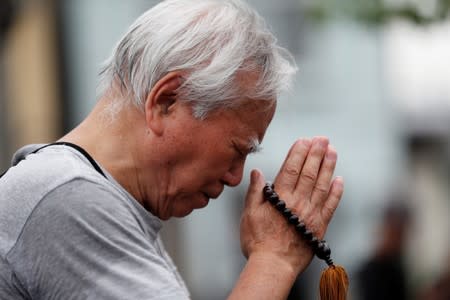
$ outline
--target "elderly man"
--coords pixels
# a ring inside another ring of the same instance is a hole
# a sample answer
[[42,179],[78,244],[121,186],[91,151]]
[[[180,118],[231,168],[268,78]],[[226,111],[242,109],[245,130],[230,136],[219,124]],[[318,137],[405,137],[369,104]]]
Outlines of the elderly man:
[[[120,42],[102,72],[100,98],[94,109],[82,123],[58,142],[42,148],[35,145],[26,146],[15,154],[13,165],[0,180],[0,299],[188,299],[189,295],[184,283],[163,247],[158,234],[164,220],[174,217],[182,217],[208,204],[209,199],[219,197],[225,185],[236,186],[241,182],[246,155],[257,150],[275,111],[277,93],[286,87],[295,69],[286,50],[280,48],[260,17],[244,3],[237,1],[188,0],[169,0],[160,3],[137,19]],[[241,247],[248,261],[230,295],[230,299],[285,299],[297,275],[307,267],[314,255],[308,246],[262,196],[265,180],[261,171],[253,170],[241,222]],[[292,147],[274,182],[276,191],[318,237],[322,237],[342,195],[343,183],[341,178],[332,179],[337,155],[324,136],[311,139],[299,139]]]

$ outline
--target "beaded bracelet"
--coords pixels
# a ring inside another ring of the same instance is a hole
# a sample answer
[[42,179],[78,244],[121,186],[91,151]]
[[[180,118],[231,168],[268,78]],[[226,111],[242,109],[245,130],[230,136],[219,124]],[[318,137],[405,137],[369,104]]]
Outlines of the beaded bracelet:
[[286,218],[288,223],[295,226],[296,232],[300,234],[302,238],[306,240],[318,258],[324,260],[329,267],[322,273],[320,283],[320,298],[323,300],[342,300],[346,299],[349,281],[345,270],[340,266],[335,266],[331,257],[331,250],[326,241],[324,240],[320,240],[308,229],[303,221],[287,207],[285,201],[281,200],[278,195],[274,190],[274,185],[267,182],[263,189],[264,198],[268,201]]
[[287,219],[288,223],[293,225],[298,233],[303,237],[311,247],[317,257],[325,261],[328,266],[334,266],[333,262],[330,256],[332,251],[325,240],[320,240],[316,237],[313,234],[306,226],[304,222],[300,220],[298,216],[291,211],[286,205],[285,201],[281,200],[278,195],[274,190],[272,185],[267,182],[263,190],[265,198],[268,201]]

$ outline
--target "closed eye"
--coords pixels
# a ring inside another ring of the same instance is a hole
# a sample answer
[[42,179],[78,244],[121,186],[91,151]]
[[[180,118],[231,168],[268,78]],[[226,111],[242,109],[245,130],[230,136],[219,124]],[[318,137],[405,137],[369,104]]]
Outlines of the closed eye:
[[240,146],[235,143],[233,143],[233,145],[236,151],[239,155],[240,156],[244,158],[250,154],[253,154],[261,151],[262,148],[257,140],[255,139],[256,140],[252,140],[244,147]]
[[239,156],[244,157],[248,154],[246,152],[241,150],[240,148],[236,147],[236,151],[239,155]]
[[256,153],[261,151],[262,149],[262,148],[258,139],[256,138],[252,138],[249,143],[248,146],[248,153]]
[[233,142],[233,146],[235,150],[239,156],[239,157],[244,158],[247,156],[248,152],[249,151],[244,150],[236,144],[234,143]]

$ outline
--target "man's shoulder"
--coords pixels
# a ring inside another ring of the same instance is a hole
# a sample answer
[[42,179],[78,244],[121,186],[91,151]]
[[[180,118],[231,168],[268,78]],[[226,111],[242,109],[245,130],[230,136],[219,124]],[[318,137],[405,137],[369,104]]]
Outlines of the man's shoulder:
[[13,156],[11,160],[11,165],[14,166],[18,164],[21,161],[25,159],[26,159],[27,155],[31,154],[33,152],[38,150],[46,145],[47,144],[29,144],[24,146],[23,146],[16,151]]
[[93,181],[86,178],[75,177],[70,180],[63,182],[40,197],[35,198],[29,203],[20,198],[6,205],[0,204],[4,209],[0,211],[0,240],[3,244],[0,248],[0,256],[6,255],[18,242],[35,245],[39,244],[38,240],[50,241],[54,239],[61,241],[67,237],[83,239],[87,236],[114,236],[115,232],[126,231],[128,235],[141,235],[144,240],[155,240],[160,226],[159,221],[153,216],[143,217],[133,204],[117,190],[108,185]]
[[30,205],[34,205],[42,199],[49,192],[75,179],[82,179],[93,182],[107,182],[107,180],[102,176],[87,162],[79,155],[72,150],[60,146],[46,148],[34,153],[34,150],[39,149],[39,145],[30,145],[24,147],[17,151],[13,158],[12,166],[0,180],[0,208],[12,201]]
[[89,177],[73,177],[71,180],[67,181],[53,189],[43,197],[42,202],[39,206],[39,210],[44,214],[52,213],[57,215],[59,214],[65,217],[71,216],[77,218],[89,219],[89,217],[98,222],[100,215],[110,218],[126,218],[126,215],[133,215],[134,206],[129,199],[123,195],[120,191],[107,181],[103,182],[97,180],[93,180]]
[[[9,169],[7,173],[0,179],[0,241],[2,242],[0,248],[0,255],[5,254],[12,247],[22,231],[23,228],[33,213],[41,204],[48,195],[55,191],[74,187],[73,181],[77,181],[79,187],[94,192],[102,187],[98,183],[102,180],[107,181],[103,177],[96,174],[95,170],[91,171],[87,165],[71,153],[65,152],[60,149],[51,149],[34,154],[25,153],[37,147],[33,147],[24,151],[20,150],[23,154],[15,155],[16,159],[21,156],[17,164]],[[69,197],[65,197],[66,202],[62,203],[54,202],[55,208],[59,205],[68,205],[73,198]]]
[[25,146],[18,150],[14,155],[12,161],[12,166],[7,172],[4,177],[11,180],[20,180],[25,181],[28,179],[35,181],[41,179],[41,181],[48,180],[53,182],[58,178],[57,182],[68,178],[88,176],[92,174],[96,175],[96,171],[92,168],[90,164],[84,160],[81,154],[72,149],[60,145],[56,145],[40,149],[43,144],[35,144]]
[[74,153],[60,147],[46,148],[36,153],[32,153],[37,147],[33,145],[30,147],[24,147],[14,154],[13,165],[0,179],[0,214],[11,208],[20,208],[23,212],[28,213],[41,201],[43,197],[54,189],[59,187],[77,178],[82,178],[92,181],[106,180],[101,176]]

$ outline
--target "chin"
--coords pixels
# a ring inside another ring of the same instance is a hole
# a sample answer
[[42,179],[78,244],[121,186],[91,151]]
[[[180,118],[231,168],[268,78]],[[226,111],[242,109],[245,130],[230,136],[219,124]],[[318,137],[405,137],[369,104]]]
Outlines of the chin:
[[207,206],[210,200],[209,196],[203,193],[201,193],[201,197],[200,197],[199,201],[196,201],[196,205],[195,207],[196,209],[203,208]]
[[176,199],[173,204],[171,212],[166,216],[159,216],[160,219],[165,220],[169,219],[170,217],[174,217],[179,218],[184,217],[192,213],[194,209],[199,209],[203,208],[207,206],[210,200],[206,194],[202,193],[198,193],[189,197],[185,196],[181,198]]
[[172,217],[180,218],[185,217],[192,213],[194,209],[192,207],[191,209],[180,211],[173,213]]

